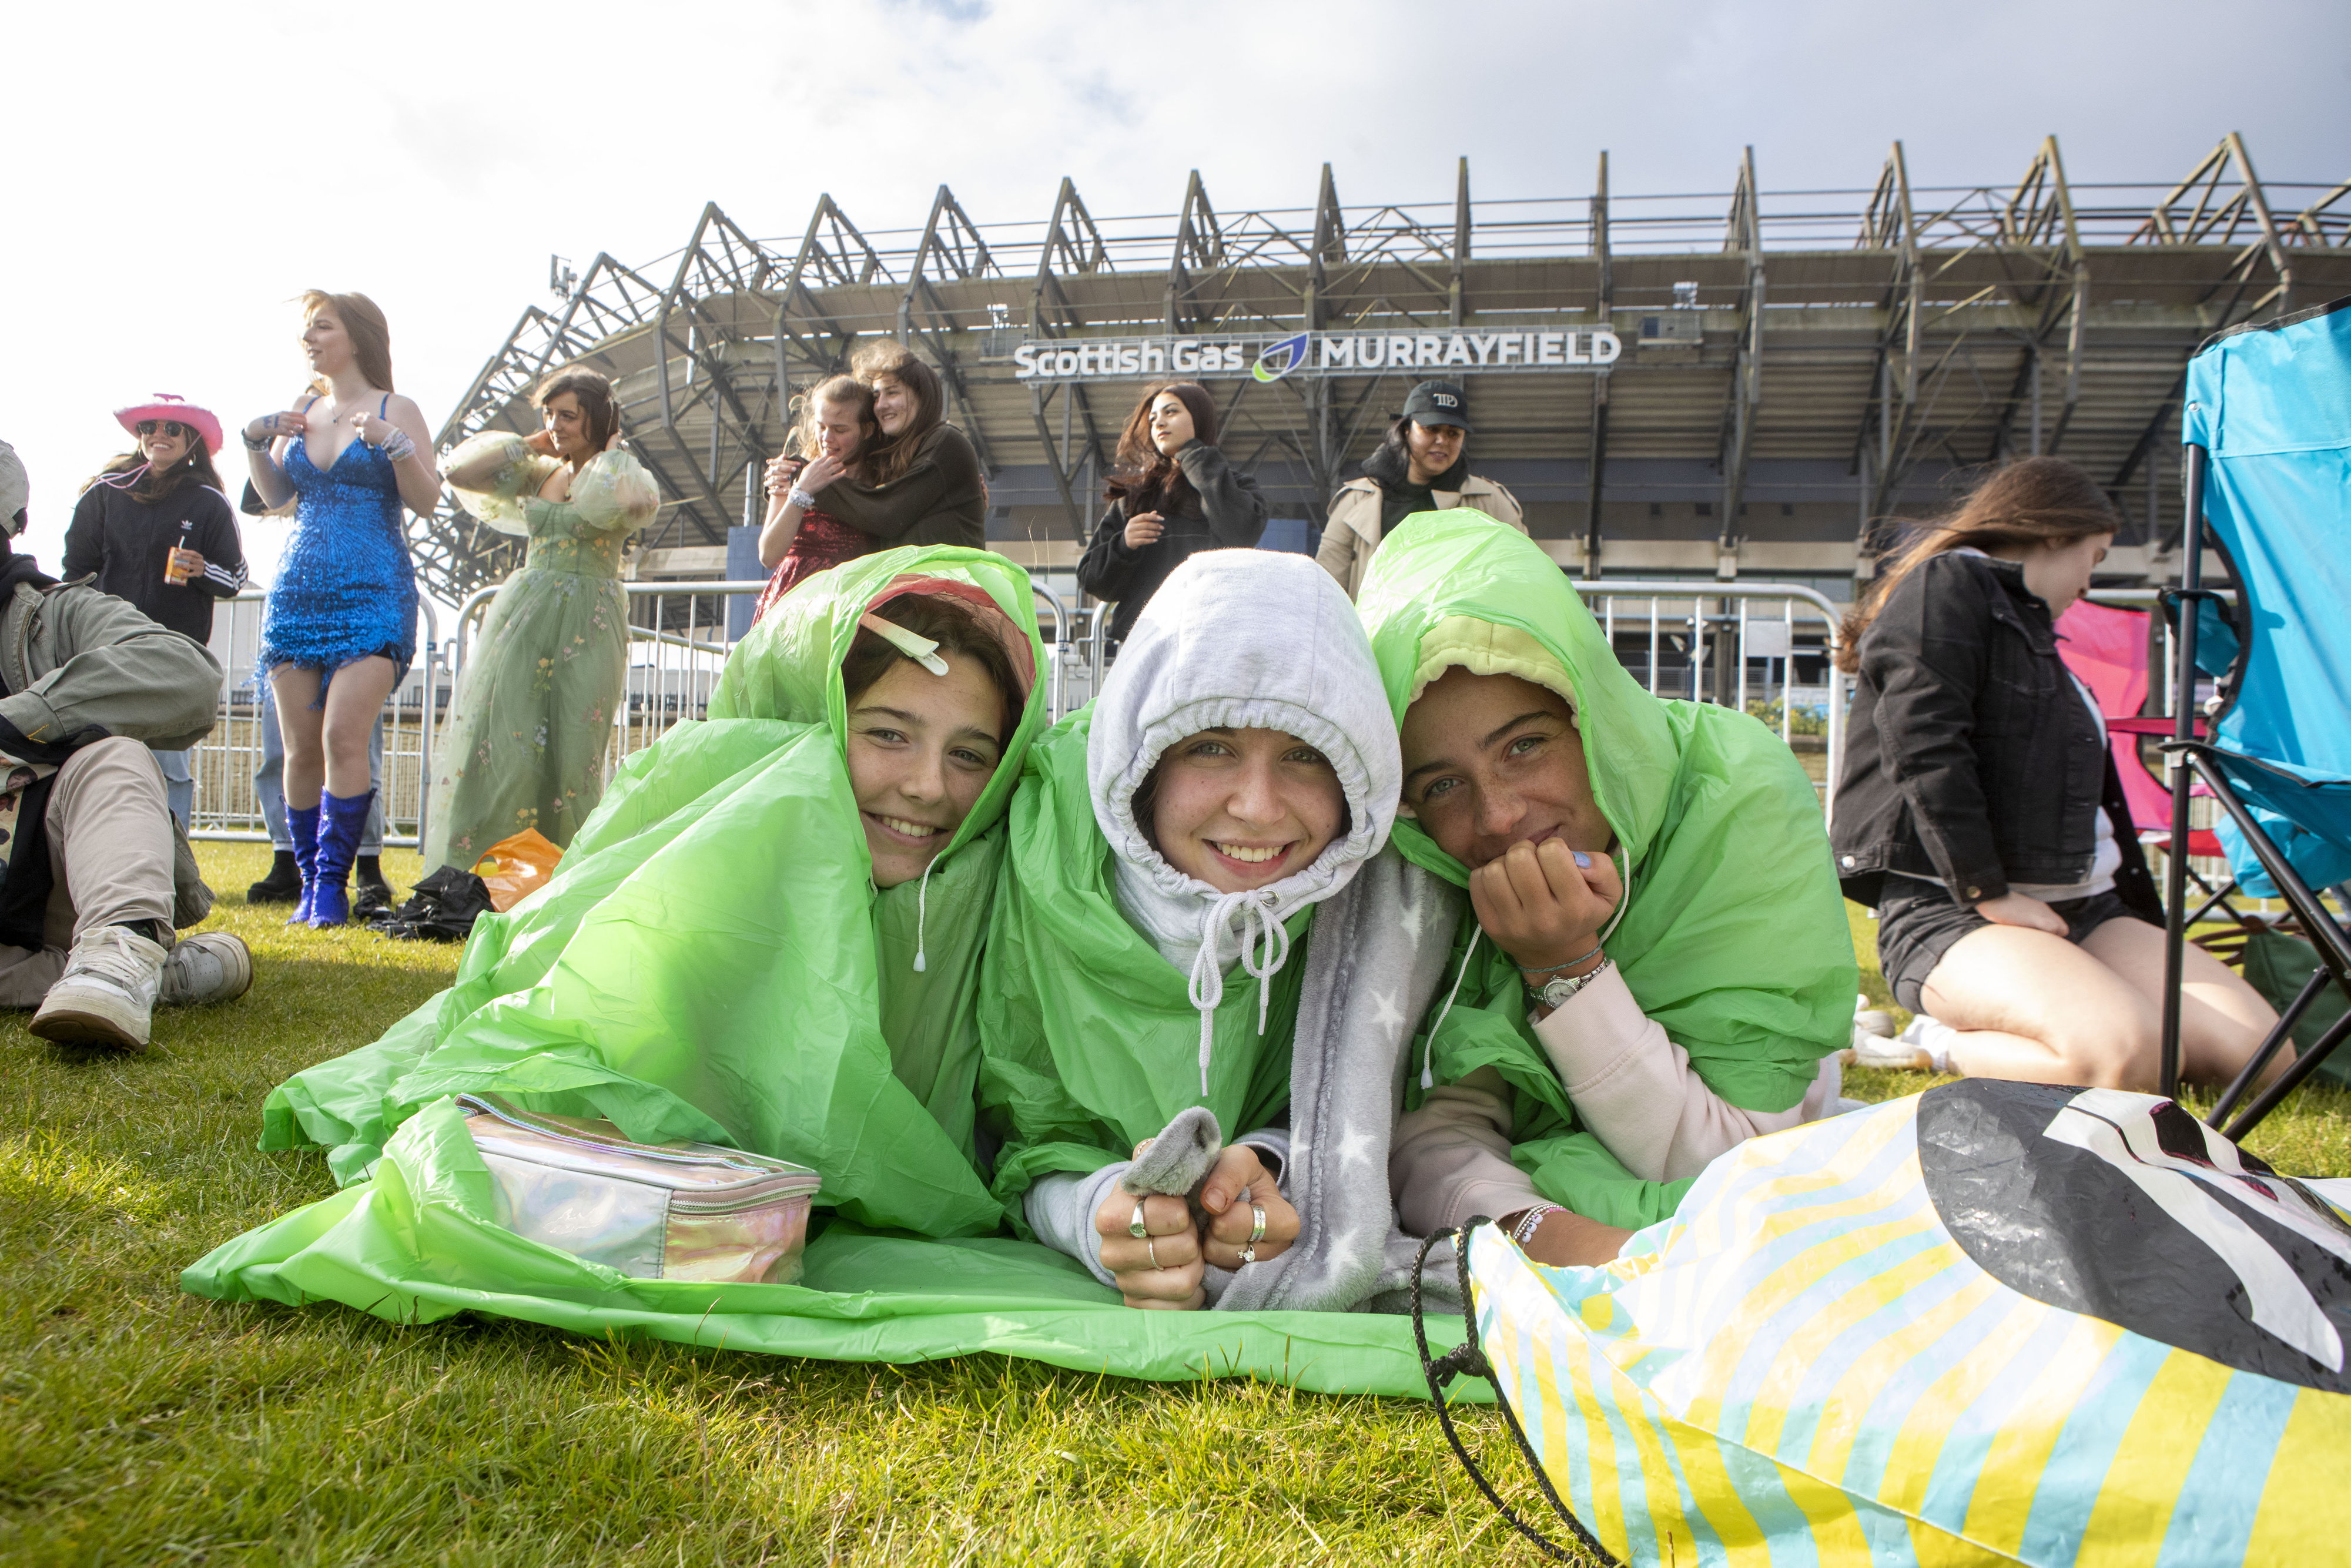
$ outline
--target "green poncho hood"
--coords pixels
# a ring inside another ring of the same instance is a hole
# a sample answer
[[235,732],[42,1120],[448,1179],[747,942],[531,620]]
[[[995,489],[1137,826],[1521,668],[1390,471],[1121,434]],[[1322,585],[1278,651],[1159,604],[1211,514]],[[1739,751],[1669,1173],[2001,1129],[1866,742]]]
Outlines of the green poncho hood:
[[[1756,719],[1719,706],[1655,698],[1625,670],[1564,574],[1532,540],[1477,512],[1420,513],[1388,537],[1357,599],[1397,724],[1420,689],[1451,665],[1518,676],[1558,693],[1574,707],[1595,801],[1614,830],[1630,878],[1625,908],[1605,946],[1632,993],[1719,1097],[1742,1108],[1776,1113],[1795,1105],[1818,1076],[1820,1058],[1846,1044],[1858,976],[1817,796],[1792,753]],[[1508,959],[1482,943],[1450,1016],[1429,1046],[1434,1079],[1453,1082],[1481,1065],[1495,1066],[1520,1093],[1519,1163],[1553,1199],[1616,1224],[1645,1224],[1667,1213],[1684,1184],[1637,1184],[1575,1122],[1555,1073],[1524,1025],[1523,990]],[[1408,819],[1399,819],[1392,841],[1406,858],[1460,886],[1468,871]]]
[[[987,908],[1003,847],[1001,822],[1029,744],[1045,719],[1031,590],[1021,570],[988,552],[936,547],[883,551],[810,579],[773,608],[731,653],[702,723],[685,723],[629,759],[545,890],[508,914],[479,922],[454,987],[376,1044],[282,1085],[266,1111],[265,1144],[328,1143],[346,1180],[369,1168],[388,1133],[422,1105],[451,1093],[495,1090],[550,1112],[608,1116],[632,1139],[723,1142],[813,1166],[824,1180],[820,1200],[862,1222],[938,1235],[993,1230],[1000,1213],[971,1166],[977,1040],[973,1011]],[[951,594],[987,608],[1031,691],[998,769],[926,878],[879,893],[843,760],[846,720],[841,664],[868,607],[909,590]]]

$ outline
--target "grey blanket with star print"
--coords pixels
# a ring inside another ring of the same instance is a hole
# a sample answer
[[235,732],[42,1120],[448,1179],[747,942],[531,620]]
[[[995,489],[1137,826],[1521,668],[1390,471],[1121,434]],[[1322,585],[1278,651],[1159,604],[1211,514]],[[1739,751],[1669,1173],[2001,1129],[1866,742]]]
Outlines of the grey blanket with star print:
[[[1207,1290],[1218,1310],[1402,1311],[1418,1242],[1399,1231],[1386,1175],[1390,1144],[1399,1113],[1409,1048],[1435,998],[1458,915],[1461,894],[1387,848],[1365,863],[1352,884],[1320,908],[1311,928],[1293,1048],[1289,1153],[1283,1186],[1301,1219],[1300,1238],[1283,1256],[1229,1273],[1210,1268]],[[1458,1294],[1449,1247],[1432,1252],[1427,1290],[1436,1300],[1454,1301]]]
[[[1248,1132],[1236,1138],[1281,1167],[1278,1185],[1301,1215],[1297,1242],[1280,1256],[1232,1271],[1207,1267],[1203,1291],[1216,1310],[1405,1311],[1417,1241],[1398,1229],[1386,1169],[1412,1040],[1436,997],[1463,895],[1385,848],[1318,909],[1310,934],[1293,1046],[1289,1127]],[[1081,1260],[1106,1284],[1093,1217],[1114,1184],[1130,1193],[1193,1194],[1227,1138],[1205,1107],[1180,1113],[1135,1161],[1111,1165],[1091,1174],[1049,1176],[1029,1189],[1024,1213],[1042,1240]],[[1458,1306],[1458,1285],[1449,1245],[1433,1250],[1425,1289],[1432,1301]]]

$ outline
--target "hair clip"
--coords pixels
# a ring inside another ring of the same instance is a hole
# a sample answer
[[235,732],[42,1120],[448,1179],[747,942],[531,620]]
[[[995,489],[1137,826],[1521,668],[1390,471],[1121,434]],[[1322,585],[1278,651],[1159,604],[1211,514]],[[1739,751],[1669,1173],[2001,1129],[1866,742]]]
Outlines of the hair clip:
[[935,675],[944,676],[949,674],[949,665],[936,654],[939,643],[868,612],[860,617],[859,624],[881,637],[907,657]]

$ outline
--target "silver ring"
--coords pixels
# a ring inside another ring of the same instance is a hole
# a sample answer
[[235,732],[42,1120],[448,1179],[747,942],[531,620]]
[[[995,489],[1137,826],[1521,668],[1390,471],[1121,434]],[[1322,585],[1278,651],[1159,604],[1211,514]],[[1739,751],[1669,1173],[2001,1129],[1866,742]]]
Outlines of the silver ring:
[[1267,1233],[1267,1215],[1263,1207],[1252,1205],[1253,1228],[1248,1239],[1251,1245],[1264,1239]]
[[1136,1239],[1147,1239],[1150,1234],[1144,1220],[1144,1207],[1143,1199],[1137,1198],[1128,1226],[1129,1235]]
[[1238,1256],[1238,1266],[1246,1266],[1256,1261],[1255,1247],[1253,1242],[1241,1248]]
[[1155,1255],[1155,1238],[1146,1238],[1146,1250],[1153,1270],[1158,1270],[1163,1267],[1158,1264]]

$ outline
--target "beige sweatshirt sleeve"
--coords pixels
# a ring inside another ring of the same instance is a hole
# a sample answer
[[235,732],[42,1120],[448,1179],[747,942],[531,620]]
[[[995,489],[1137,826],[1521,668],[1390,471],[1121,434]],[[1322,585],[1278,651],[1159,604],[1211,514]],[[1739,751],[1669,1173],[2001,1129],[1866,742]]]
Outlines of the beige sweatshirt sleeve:
[[1496,1069],[1479,1068],[1457,1083],[1435,1087],[1421,1108],[1402,1116],[1391,1148],[1389,1172],[1403,1229],[1422,1237],[1457,1227],[1479,1213],[1498,1218],[1541,1200],[1524,1174],[1512,1164],[1508,1085]]
[[1798,1105],[1778,1113],[1747,1110],[1725,1103],[1690,1069],[1688,1053],[1646,1015],[1614,966],[1534,1026],[1534,1033],[1560,1076],[1580,1120],[1633,1175],[1645,1180],[1670,1181],[1696,1176],[1714,1158],[1749,1138],[1817,1119],[1834,1105],[1841,1081],[1836,1057],[1827,1056],[1813,1086]]

